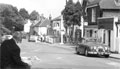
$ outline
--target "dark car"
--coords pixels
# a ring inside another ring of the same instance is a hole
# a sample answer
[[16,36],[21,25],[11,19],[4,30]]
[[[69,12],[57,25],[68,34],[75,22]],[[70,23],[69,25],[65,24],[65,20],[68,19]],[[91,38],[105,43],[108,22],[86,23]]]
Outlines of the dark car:
[[110,53],[110,51],[109,46],[102,44],[96,41],[96,39],[86,39],[82,40],[82,42],[77,44],[76,49],[76,53],[79,54],[84,54],[86,56],[90,55],[94,55],[105,56],[107,59],[109,57]]

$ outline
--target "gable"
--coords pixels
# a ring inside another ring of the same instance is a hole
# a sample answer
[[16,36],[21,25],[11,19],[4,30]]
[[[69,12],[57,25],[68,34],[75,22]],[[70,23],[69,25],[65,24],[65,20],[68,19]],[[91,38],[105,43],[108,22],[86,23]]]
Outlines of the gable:
[[99,5],[101,9],[120,9],[120,1],[118,0],[88,0],[88,4],[87,7]]

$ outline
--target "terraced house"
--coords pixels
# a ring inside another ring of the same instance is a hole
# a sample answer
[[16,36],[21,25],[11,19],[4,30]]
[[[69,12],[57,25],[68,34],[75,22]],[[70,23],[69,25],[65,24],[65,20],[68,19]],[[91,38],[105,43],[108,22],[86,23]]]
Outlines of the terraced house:
[[89,38],[97,38],[99,42],[101,42],[102,43],[110,46],[110,50],[113,52],[117,52],[120,53],[120,0],[89,0],[86,8],[86,13],[88,14],[86,14],[88,22],[88,26],[85,26],[84,29],[84,37]]

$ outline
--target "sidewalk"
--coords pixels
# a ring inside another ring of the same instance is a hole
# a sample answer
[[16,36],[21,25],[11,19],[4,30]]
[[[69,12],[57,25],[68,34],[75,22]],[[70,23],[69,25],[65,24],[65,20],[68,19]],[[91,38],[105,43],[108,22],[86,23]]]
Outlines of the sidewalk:
[[120,54],[115,54],[111,53],[110,56],[111,58],[120,59]]

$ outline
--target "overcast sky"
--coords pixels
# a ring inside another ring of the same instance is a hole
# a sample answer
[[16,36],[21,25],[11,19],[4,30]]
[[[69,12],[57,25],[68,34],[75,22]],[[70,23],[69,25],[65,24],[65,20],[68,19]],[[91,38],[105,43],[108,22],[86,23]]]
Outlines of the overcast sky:
[[[48,18],[51,13],[52,18],[54,18],[60,15],[62,10],[64,9],[66,2],[65,4],[66,0],[0,0],[0,3],[10,4],[17,7],[18,9],[22,8],[26,8],[24,9],[28,10],[29,14],[30,13],[34,10],[38,11],[40,15],[41,14],[45,14],[43,15]],[[77,2],[78,0],[74,0],[72,1]],[[79,0],[80,1],[82,0]]]

